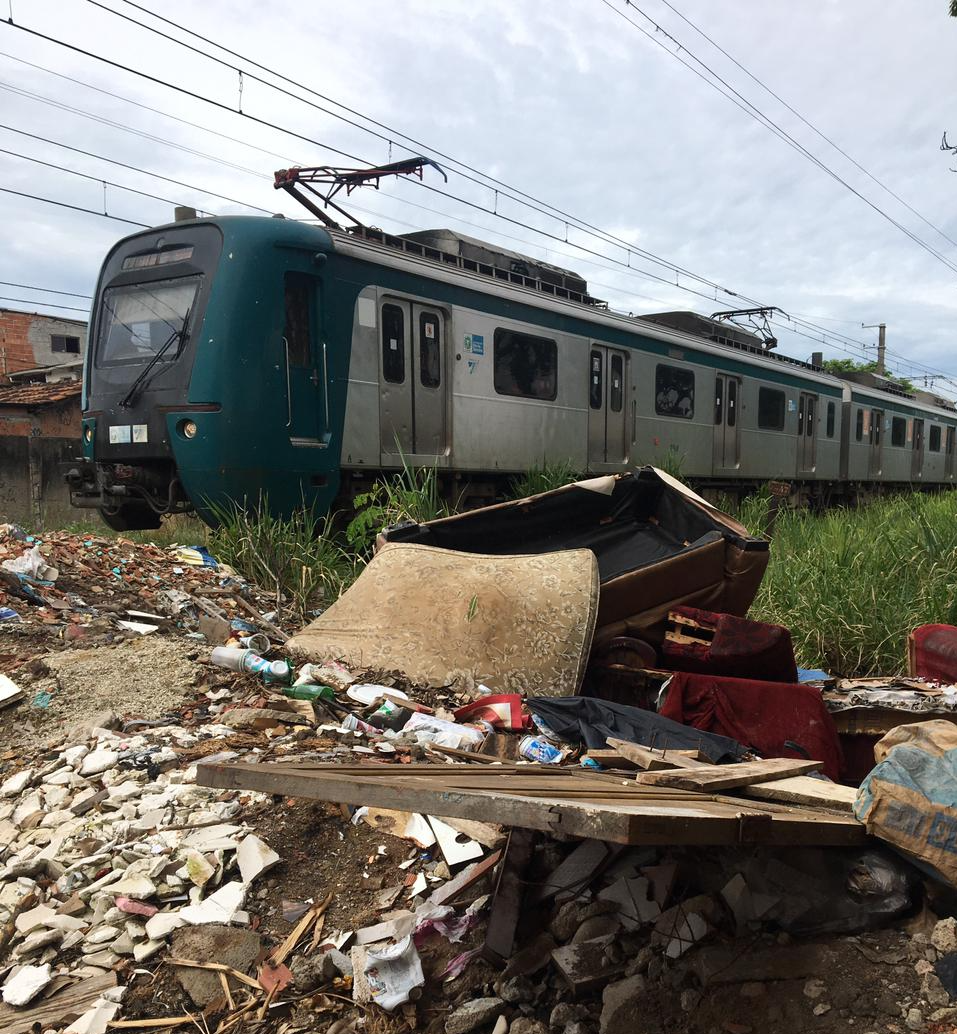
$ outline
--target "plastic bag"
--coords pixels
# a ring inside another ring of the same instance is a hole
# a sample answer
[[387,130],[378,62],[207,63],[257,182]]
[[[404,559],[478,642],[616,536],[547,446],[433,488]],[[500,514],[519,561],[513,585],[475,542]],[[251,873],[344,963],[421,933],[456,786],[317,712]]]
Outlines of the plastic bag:
[[54,582],[58,576],[58,569],[49,564],[40,552],[41,544],[37,543],[19,557],[2,562],[2,567],[18,575],[38,581],[50,583]]

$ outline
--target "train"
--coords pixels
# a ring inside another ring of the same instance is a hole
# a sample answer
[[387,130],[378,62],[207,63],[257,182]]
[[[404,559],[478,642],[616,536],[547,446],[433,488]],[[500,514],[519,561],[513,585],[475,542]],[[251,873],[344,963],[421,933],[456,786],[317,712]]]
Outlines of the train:
[[409,465],[434,467],[448,496],[471,505],[500,498],[509,479],[533,467],[556,462],[596,476],[648,464],[675,466],[704,493],[744,494],[769,481],[786,482],[795,502],[851,501],[876,491],[954,484],[957,409],[932,393],[908,391],[875,374],[842,375],[769,351],[760,337],[730,323],[688,312],[621,315],[590,294],[586,280],[572,271],[444,229],[395,235],[364,227],[342,230],[281,217],[187,218],[124,237],[106,255],[95,290],[82,393],[82,455],[67,474],[73,504],[96,509],[115,530],[156,527],[166,514],[194,512],[213,525],[225,505],[264,506],[281,515],[306,505],[328,513],[383,474]]

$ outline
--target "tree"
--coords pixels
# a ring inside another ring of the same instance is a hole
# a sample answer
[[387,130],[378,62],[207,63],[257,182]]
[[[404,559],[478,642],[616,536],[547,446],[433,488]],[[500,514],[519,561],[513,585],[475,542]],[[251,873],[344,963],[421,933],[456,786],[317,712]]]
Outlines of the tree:
[[[855,372],[877,373],[877,365],[876,361],[864,362],[848,359],[828,359],[824,361],[823,368],[827,371],[839,376],[844,373]],[[915,389],[913,383],[905,378],[886,373],[880,374],[906,392],[911,392]]]
[[957,17],[957,0],[951,0],[950,7],[950,16]]

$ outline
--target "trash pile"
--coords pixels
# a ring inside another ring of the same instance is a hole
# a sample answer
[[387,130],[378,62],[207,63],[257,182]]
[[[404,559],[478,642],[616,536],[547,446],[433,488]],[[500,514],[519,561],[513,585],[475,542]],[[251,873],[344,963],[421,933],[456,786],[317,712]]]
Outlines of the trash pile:
[[[9,527],[0,542],[3,600],[20,618],[0,623],[0,700],[6,751],[0,758],[0,1032],[100,1034],[115,1030],[430,1032],[441,1034],[623,1034],[650,1032],[948,1031],[957,1029],[957,868],[949,864],[957,821],[957,736],[946,712],[903,695],[950,699],[940,681],[951,633],[917,637],[910,681],[843,687],[824,673],[798,670],[786,629],[746,620],[741,581],[715,588],[732,550],[750,550],[741,529],[685,490],[648,478],[568,489],[387,537],[353,589],[287,641],[288,616],[204,553],[53,533],[36,541]],[[861,708],[896,714],[892,727],[841,728],[841,716]],[[595,519],[597,533],[562,522],[569,499]],[[522,529],[521,512],[532,527],[514,538],[517,566],[495,521]],[[467,551],[475,525],[494,547],[483,557]],[[738,565],[756,589],[754,558]]]

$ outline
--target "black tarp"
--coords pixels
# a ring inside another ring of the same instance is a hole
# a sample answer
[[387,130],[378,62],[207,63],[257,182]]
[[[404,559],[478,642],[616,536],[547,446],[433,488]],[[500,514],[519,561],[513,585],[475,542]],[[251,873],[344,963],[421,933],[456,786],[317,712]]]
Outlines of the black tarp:
[[605,749],[609,736],[656,749],[698,750],[702,757],[713,763],[739,760],[745,753],[745,748],[733,739],[684,726],[652,711],[590,697],[531,697],[527,703],[530,710],[544,721],[551,732],[566,743],[583,743],[587,749]]

